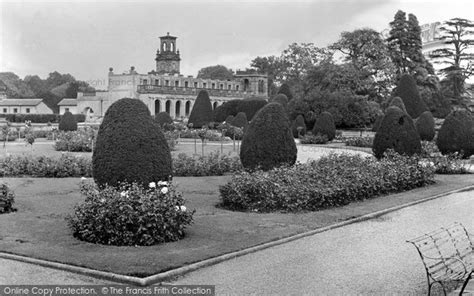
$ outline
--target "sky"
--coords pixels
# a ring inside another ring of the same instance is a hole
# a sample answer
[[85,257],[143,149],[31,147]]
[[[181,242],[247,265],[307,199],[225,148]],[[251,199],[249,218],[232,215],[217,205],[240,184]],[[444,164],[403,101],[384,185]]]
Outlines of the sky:
[[69,73],[78,79],[86,81],[97,88],[104,88],[109,67],[114,68],[114,73],[122,73],[134,66],[139,73],[147,73],[156,68],[154,60],[159,43],[159,37],[167,34],[178,36],[177,45],[181,55],[181,74],[196,76],[200,68],[220,64],[234,70],[249,67],[251,60],[258,56],[278,55],[292,43],[313,43],[319,47],[324,47],[338,40],[341,32],[364,28],[370,28],[380,31],[387,29],[398,9],[415,14],[421,24],[447,20],[456,16],[474,20],[474,0],[433,0],[429,1],[411,0],[334,0],[280,1],[276,0],[232,1],[111,1],[10,1],[0,0],[0,72],[14,72],[22,78],[26,75],[38,75],[44,79],[51,72]]

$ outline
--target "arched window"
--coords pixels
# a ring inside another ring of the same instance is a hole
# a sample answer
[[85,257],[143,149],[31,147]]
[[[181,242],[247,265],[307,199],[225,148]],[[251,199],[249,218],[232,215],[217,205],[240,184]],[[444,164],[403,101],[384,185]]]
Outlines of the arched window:
[[244,91],[248,91],[249,89],[249,87],[250,83],[248,79],[245,79],[244,82]]
[[167,100],[165,106],[166,111],[171,117],[171,101],[169,100]]
[[213,105],[213,109],[214,111],[217,107],[218,103],[216,102],[214,102]]
[[174,43],[170,43],[170,51],[174,52]]
[[188,88],[188,81],[185,81],[184,86],[186,88]]
[[180,117],[181,109],[180,111],[181,107],[181,102],[178,100],[175,105],[175,118],[179,118]]
[[161,105],[160,100],[155,100],[155,115],[161,112]]
[[186,101],[185,106],[185,116],[189,116],[191,108],[191,103],[190,101]]
[[162,51],[166,51],[166,44],[165,41],[162,45]]

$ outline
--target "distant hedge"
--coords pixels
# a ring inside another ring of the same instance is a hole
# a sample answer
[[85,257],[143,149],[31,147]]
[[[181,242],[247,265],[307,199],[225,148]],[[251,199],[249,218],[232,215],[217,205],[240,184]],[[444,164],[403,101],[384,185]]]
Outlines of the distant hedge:
[[[17,123],[23,123],[28,120],[32,122],[33,123],[46,123],[50,122],[53,123],[57,123],[59,122],[62,115],[56,114],[2,114],[3,117],[10,122]],[[76,122],[85,122],[85,114],[73,114],[76,120]]]

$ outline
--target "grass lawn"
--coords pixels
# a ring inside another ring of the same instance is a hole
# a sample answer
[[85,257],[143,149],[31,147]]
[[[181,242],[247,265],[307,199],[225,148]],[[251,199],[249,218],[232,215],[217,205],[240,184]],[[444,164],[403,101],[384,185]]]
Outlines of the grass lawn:
[[320,211],[294,214],[274,213],[266,214],[234,212],[215,207],[219,202],[218,186],[225,183],[229,177],[175,177],[179,189],[187,200],[187,208],[196,209],[193,223],[186,231],[187,235],[183,240],[154,246],[142,247],[122,247],[98,245],[80,241],[72,237],[64,219],[67,214],[71,213],[74,204],[82,202],[83,198],[79,192],[80,178],[51,179],[33,178],[3,178],[16,193],[16,204],[17,212],[0,215],[0,251],[17,254],[122,274],[138,276],[146,276],[216,256],[321,227],[379,210],[384,209],[454,189],[474,184],[471,175],[436,176],[437,184],[424,188],[420,188],[407,192],[385,196],[351,204],[343,207]]

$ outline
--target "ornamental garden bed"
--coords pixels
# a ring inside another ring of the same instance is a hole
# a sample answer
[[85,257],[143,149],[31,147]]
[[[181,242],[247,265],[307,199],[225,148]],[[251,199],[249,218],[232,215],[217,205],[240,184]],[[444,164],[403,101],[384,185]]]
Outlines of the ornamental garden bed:
[[216,207],[220,201],[218,187],[228,182],[231,176],[213,177],[175,177],[174,181],[186,200],[188,209],[196,209],[194,223],[186,229],[186,237],[180,241],[145,247],[123,247],[99,245],[80,241],[74,238],[64,218],[73,211],[73,205],[84,201],[79,192],[80,178],[51,179],[47,178],[7,178],[3,179],[16,194],[15,205],[17,212],[0,215],[0,251],[122,274],[137,276],[146,276],[217,256],[322,227],[370,213],[470,185],[474,184],[471,175],[436,175],[436,184],[405,192],[352,203],[345,206],[313,212],[291,213],[271,213],[235,212]]

